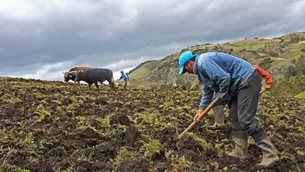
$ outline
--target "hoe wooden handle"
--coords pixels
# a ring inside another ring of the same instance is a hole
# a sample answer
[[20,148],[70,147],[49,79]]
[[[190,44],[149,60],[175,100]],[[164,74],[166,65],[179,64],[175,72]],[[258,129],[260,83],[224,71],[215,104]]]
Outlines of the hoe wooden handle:
[[195,124],[201,120],[201,118],[205,116],[210,110],[220,99],[218,96],[200,115],[199,116],[199,117],[190,124],[178,137],[179,140],[186,132],[187,132],[195,126]]

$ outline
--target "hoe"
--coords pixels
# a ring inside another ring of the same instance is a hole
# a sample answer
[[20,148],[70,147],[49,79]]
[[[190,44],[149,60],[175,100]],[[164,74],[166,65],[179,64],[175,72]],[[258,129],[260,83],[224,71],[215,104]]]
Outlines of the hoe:
[[[207,114],[208,114],[208,113],[210,110],[220,99],[218,96],[216,99],[211,102],[213,103],[209,103],[211,104],[200,114],[198,118],[191,123],[178,137],[179,140],[182,136],[184,136],[184,134],[193,128],[196,124],[197,123]],[[263,89],[260,93],[260,95],[267,90]]]

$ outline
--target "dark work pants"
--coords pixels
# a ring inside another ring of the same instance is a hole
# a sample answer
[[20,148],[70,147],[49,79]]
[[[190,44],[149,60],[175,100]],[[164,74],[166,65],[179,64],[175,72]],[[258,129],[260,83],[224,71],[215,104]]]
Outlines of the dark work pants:
[[127,82],[129,81],[125,80],[124,83],[124,88],[125,90],[127,86]]
[[229,116],[229,120],[231,124],[233,137],[242,139],[247,140],[248,136],[251,136],[256,143],[262,140],[268,136],[264,130],[264,129],[262,124],[254,118],[256,113],[259,99],[259,95],[262,85],[261,80],[262,80],[260,76],[256,70],[255,70],[249,78],[242,84],[238,86],[237,94],[233,97],[229,105],[230,109]]

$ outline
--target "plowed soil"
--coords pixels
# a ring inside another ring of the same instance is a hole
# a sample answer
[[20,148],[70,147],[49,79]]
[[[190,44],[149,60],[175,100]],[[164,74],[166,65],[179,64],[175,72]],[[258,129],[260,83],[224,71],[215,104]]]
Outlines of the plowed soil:
[[258,169],[255,165],[261,161],[262,153],[250,138],[249,158],[243,161],[225,156],[223,151],[231,151],[234,146],[231,136],[231,130],[229,122],[223,130],[208,130],[207,126],[214,122],[212,112],[192,129],[189,133],[179,140],[177,136],[191,123],[196,112],[202,93],[198,91],[152,90],[140,90],[134,89],[124,90],[120,88],[113,90],[106,86],[101,86],[100,93],[94,87],[90,91],[86,85],[79,85],[71,83],[52,82],[24,79],[0,78],[0,171],[31,171],[36,172],[69,171],[115,171],[128,172],[139,171],[143,172],[164,171],[305,171],[305,131],[304,127],[305,101],[301,99],[265,97],[261,97],[261,110],[258,114],[258,120],[263,121],[266,129],[280,156],[280,162],[267,169]]

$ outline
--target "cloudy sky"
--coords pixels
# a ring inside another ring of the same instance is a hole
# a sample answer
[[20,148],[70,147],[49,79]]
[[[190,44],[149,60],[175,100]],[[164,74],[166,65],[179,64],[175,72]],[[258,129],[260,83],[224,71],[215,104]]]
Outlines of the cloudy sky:
[[47,80],[63,80],[62,72],[79,65],[87,65],[95,67],[106,67],[112,69],[115,73],[116,78],[120,77],[118,71],[123,69],[128,70],[140,63],[148,60],[161,58],[191,45],[210,43],[222,43],[234,39],[242,39],[246,37],[263,37],[270,38],[297,31],[305,31],[305,0],[191,0],[187,1],[183,0],[73,0],[0,0],[0,76],[6,76],[32,78]]

